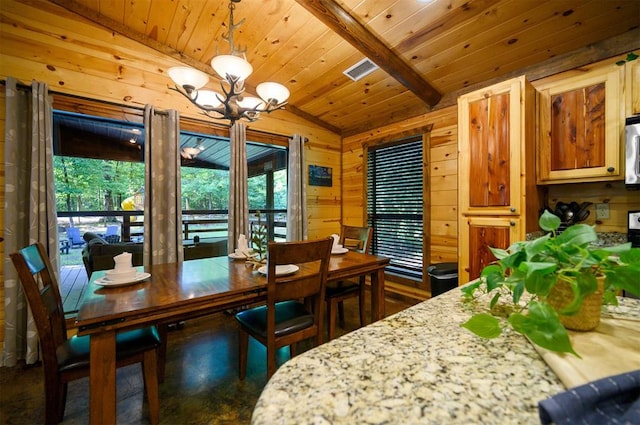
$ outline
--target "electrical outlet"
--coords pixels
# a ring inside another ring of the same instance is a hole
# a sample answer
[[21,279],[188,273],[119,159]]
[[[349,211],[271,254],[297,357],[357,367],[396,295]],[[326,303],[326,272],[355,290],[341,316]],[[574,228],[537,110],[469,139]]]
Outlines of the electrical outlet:
[[609,219],[610,217],[609,204],[605,203],[598,203],[600,204],[596,204],[596,219]]

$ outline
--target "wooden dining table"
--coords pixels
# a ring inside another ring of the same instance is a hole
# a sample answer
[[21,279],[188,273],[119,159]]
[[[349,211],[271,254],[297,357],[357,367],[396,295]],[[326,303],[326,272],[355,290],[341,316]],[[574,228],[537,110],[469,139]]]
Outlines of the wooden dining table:
[[[96,281],[105,276],[105,271],[97,271],[92,274],[77,316],[78,335],[90,335],[90,423],[113,424],[116,418],[116,380],[115,341],[117,332],[134,328],[152,325],[166,325],[249,304],[266,300],[266,277],[248,263],[224,257],[210,258],[163,264],[157,264],[138,268],[151,275],[147,279],[128,285],[113,287],[99,285]],[[389,262],[389,258],[350,251],[342,255],[332,255],[329,266],[328,281],[338,281],[361,276],[371,276],[371,321],[385,318],[384,289],[384,269]]]

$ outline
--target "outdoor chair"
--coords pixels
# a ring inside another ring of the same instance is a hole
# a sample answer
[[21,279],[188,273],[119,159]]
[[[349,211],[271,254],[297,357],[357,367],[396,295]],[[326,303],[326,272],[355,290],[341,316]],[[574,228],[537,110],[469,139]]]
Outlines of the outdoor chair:
[[69,244],[72,248],[78,246],[82,246],[86,243],[85,242],[80,233],[79,229],[75,227],[70,227],[66,229],[67,238],[69,242]]

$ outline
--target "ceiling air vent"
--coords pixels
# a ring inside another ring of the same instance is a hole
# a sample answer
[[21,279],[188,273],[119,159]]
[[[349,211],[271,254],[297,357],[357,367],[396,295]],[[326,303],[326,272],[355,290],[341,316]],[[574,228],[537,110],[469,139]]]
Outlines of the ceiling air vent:
[[357,81],[379,68],[377,65],[367,58],[365,58],[359,62],[343,72],[346,75],[353,80]]

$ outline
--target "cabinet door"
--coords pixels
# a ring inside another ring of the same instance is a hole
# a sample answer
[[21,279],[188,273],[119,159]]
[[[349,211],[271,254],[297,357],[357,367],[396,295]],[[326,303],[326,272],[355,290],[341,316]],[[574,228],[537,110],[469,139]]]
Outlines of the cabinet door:
[[539,140],[538,183],[558,183],[621,179],[623,175],[621,168],[621,147],[623,117],[621,113],[621,97],[620,84],[622,80],[622,68],[613,65],[604,69],[592,71],[586,74],[558,80],[538,88],[540,94],[538,112],[540,128]]
[[489,215],[519,213],[521,165],[520,153],[522,117],[522,85],[525,78],[518,78],[461,96],[458,101],[459,114],[458,118],[459,144],[459,182],[458,186],[460,203],[461,214],[485,214]]
[[635,59],[637,60],[625,64],[625,86],[626,108],[625,116],[631,116],[640,114],[640,59]]
[[488,247],[507,249],[512,242],[520,239],[520,219],[515,217],[473,217],[462,218],[460,228],[460,235],[459,280],[461,284],[479,277],[483,268],[496,260]]

